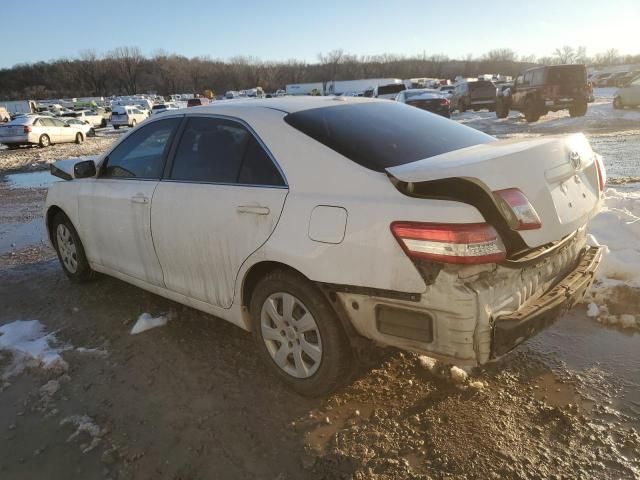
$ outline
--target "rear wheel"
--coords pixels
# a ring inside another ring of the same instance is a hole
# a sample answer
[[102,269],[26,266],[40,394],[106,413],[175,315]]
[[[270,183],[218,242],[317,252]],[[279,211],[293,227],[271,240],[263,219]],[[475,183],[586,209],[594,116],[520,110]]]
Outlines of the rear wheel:
[[75,139],[75,143],[77,144],[81,144],[84,140],[84,138],[82,134],[81,133],[77,133]]
[[80,283],[88,281],[96,275],[90,267],[81,241],[76,230],[67,216],[62,212],[58,212],[53,219],[51,227],[51,236],[60,262],[66,275],[73,282]]
[[134,119],[131,124],[131,128],[134,128],[136,125],[136,120]]
[[107,122],[106,119],[103,118],[100,125],[101,128],[105,128],[107,126]]
[[622,101],[620,96],[616,96],[613,101],[613,108],[616,109],[623,109],[623,106]]
[[581,101],[574,103],[574,104],[569,110],[571,118],[572,117],[581,117],[585,115],[587,111],[588,105],[586,101]]
[[524,112],[526,120],[530,123],[538,121],[541,115],[540,111],[537,106],[533,99],[528,99],[525,103],[524,108]]
[[274,271],[259,281],[251,297],[250,310],[254,337],[262,356],[271,370],[275,372],[287,385],[300,394],[308,396],[318,396],[325,395],[333,391],[349,378],[349,373],[354,364],[351,348],[346,335],[334,310],[319,290],[301,275],[286,271]]
[[9,150],[14,150],[20,148],[20,144],[8,144],[7,146]]
[[43,148],[50,146],[51,144],[49,136],[45,134],[44,134],[40,136],[39,141],[39,146]]
[[115,125],[112,127],[116,130],[117,130],[121,127],[119,125]]

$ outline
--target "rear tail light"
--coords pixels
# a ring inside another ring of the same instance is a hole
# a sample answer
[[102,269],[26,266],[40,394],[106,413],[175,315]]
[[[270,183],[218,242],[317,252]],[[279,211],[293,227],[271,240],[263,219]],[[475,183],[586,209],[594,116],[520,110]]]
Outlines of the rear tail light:
[[601,156],[596,154],[595,157],[595,162],[597,171],[599,186],[599,191],[602,192],[604,191],[605,179],[605,174],[604,167],[602,164],[602,158]]
[[440,101],[440,105],[446,106],[444,105],[449,105],[449,103],[450,103],[448,99],[441,99]]
[[494,228],[487,223],[457,224],[449,224],[410,222],[395,222],[390,225],[392,233],[407,255],[412,258],[423,259],[439,262],[457,264],[474,264],[493,263],[505,259],[506,251]]
[[532,230],[541,228],[541,221],[536,211],[522,191],[516,188],[510,188],[493,192],[498,202],[498,205],[510,226],[513,230]]
[[32,127],[27,125],[28,126],[24,126],[23,131],[26,135],[27,134],[32,132]]

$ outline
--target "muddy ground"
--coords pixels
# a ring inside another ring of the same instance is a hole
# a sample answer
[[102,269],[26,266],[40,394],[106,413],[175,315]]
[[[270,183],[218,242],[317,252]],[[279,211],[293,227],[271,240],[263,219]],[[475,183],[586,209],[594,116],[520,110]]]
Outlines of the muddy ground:
[[[260,363],[251,336],[232,325],[105,276],[82,286],[69,284],[45,239],[39,219],[48,180],[35,174],[0,178],[0,326],[16,320],[38,319],[68,348],[63,354],[69,369],[52,371],[33,368],[0,382],[0,479],[175,479],[230,478],[291,479],[378,478],[382,479],[593,478],[601,479],[640,478],[640,333],[606,328],[586,316],[584,307],[577,308],[549,329],[496,364],[472,373],[471,380],[458,385],[446,374],[426,368],[417,356],[393,350],[374,350],[348,387],[325,399],[305,399],[290,392]],[[611,152],[622,152],[620,178],[634,169],[636,136],[611,132],[594,140]],[[172,315],[168,325],[133,336],[129,334],[134,321],[144,312]],[[74,436],[77,427],[65,420],[82,419],[89,427]],[[8,354],[0,351],[0,372],[11,362]]]

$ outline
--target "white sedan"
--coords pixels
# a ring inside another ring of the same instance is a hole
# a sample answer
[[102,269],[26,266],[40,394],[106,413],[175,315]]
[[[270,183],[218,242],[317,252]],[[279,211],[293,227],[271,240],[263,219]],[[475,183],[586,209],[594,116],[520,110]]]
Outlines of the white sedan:
[[70,142],[81,143],[85,140],[86,136],[82,129],[73,125],[68,125],[59,119],[47,116],[35,115],[30,114],[17,117],[13,120],[0,126],[0,144],[4,144],[12,149],[20,147],[22,145],[37,145],[44,148],[56,143],[66,143]]
[[502,141],[431,113],[398,103],[365,98],[289,98],[227,102],[154,116],[124,136],[98,160],[57,162],[52,172],[71,181],[54,183],[49,189],[45,215],[47,228],[66,275],[73,281],[86,281],[97,271],[222,318],[252,332],[267,364],[296,391],[308,395],[324,395],[348,379],[355,355],[372,342],[423,353],[455,364],[480,365],[500,356],[545,327],[576,302],[590,284],[603,252],[586,244],[586,224],[600,209],[605,169],[583,135]]

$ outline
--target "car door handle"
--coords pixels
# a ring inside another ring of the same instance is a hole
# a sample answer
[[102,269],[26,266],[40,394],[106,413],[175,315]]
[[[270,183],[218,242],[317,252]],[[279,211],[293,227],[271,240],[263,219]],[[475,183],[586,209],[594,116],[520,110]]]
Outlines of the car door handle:
[[138,194],[131,197],[131,202],[134,203],[146,204],[149,202],[149,198],[141,194]]
[[243,205],[235,207],[238,213],[245,213],[259,215],[267,215],[271,212],[268,207],[256,205]]

